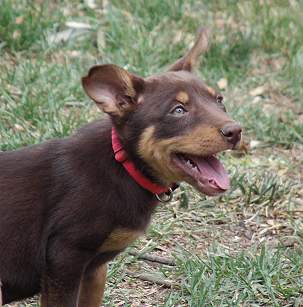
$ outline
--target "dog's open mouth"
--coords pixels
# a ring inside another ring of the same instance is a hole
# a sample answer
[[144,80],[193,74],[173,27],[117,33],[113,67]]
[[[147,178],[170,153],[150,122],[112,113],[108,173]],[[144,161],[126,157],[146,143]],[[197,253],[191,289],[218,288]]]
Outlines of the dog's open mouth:
[[185,173],[188,183],[194,186],[201,192],[207,195],[213,196],[224,192],[229,189],[230,183],[228,175],[221,162],[213,155],[205,157],[201,157],[197,156],[181,154],[176,154],[173,159],[173,160],[177,167]]

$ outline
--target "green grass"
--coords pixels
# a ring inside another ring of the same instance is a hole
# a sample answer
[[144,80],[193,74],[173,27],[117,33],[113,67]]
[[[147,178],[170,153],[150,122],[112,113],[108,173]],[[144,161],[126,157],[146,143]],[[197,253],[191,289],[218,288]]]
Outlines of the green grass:
[[[85,0],[66,1],[0,0],[0,150],[10,150],[56,137],[68,136],[78,127],[100,116],[97,109],[84,94],[79,81],[92,64],[112,62],[143,76],[161,72],[184,53],[193,40],[197,28],[202,24],[212,29],[212,46],[199,65],[198,73],[210,85],[216,87],[219,79],[227,79],[227,87],[222,89],[228,110],[243,126],[246,141],[254,145],[247,155],[225,153],[222,158],[231,175],[233,188],[221,198],[205,198],[184,185],[172,203],[165,207],[160,207],[146,236],[134,246],[144,252],[174,255],[178,265],[172,268],[145,263],[125,253],[112,263],[105,300],[105,306],[139,306],[249,306],[302,306],[302,255],[303,221],[302,217],[303,97],[303,1],[215,1],[205,0],[103,1],[105,8],[97,1],[97,8],[90,8]],[[131,278],[125,273],[125,269],[160,273],[178,284],[175,289],[167,289]],[[50,38],[69,29],[66,23],[71,21],[89,24],[90,30],[79,33],[75,30],[61,42],[54,43]],[[28,301],[25,306],[36,306],[34,302]],[[261,88],[258,95],[255,88]]]
[[[33,1],[28,1],[24,0],[18,1],[1,0],[0,3],[1,7],[0,16],[0,36],[2,43],[2,48],[5,47],[13,52],[20,51],[41,51],[44,46],[44,41],[48,30],[57,28],[61,20],[62,22],[62,15],[60,10],[55,10],[50,6],[51,1],[43,1],[43,4],[38,5]],[[52,19],[48,17],[52,15]]]
[[[238,306],[245,302],[245,306],[300,306],[303,304],[302,291],[303,274],[301,264],[303,253],[302,245],[297,251],[288,250],[284,248],[280,248],[274,251],[268,249],[263,246],[260,249],[240,252],[235,256],[231,256],[219,250],[213,251],[204,258],[189,256],[178,259],[180,270],[179,274],[183,276],[183,292],[181,298],[187,302],[189,306]],[[170,296],[170,306],[178,306],[181,297]]]

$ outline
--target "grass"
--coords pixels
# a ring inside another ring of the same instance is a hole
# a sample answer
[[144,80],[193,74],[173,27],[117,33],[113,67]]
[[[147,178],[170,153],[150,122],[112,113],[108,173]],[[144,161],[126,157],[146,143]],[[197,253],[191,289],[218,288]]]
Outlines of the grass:
[[[270,250],[263,246],[258,250],[253,250],[249,252],[241,252],[235,256],[231,257],[220,250],[214,250],[204,258],[187,256],[186,258],[178,259],[181,270],[180,274],[185,275],[183,282],[183,286],[184,290],[183,295],[187,301],[189,306],[238,306],[244,302],[246,306],[258,306],[263,305],[280,306],[283,302],[283,306],[299,306],[303,303],[301,286],[303,279],[301,268],[297,261],[302,259],[302,247],[294,252],[282,248],[275,251]],[[175,297],[171,296],[170,303],[177,307],[180,302],[180,297]]]
[[[180,56],[188,48],[201,21],[212,30],[212,46],[201,62],[198,72],[209,85],[217,87],[223,79],[227,85],[222,88],[228,110],[242,124],[246,141],[251,147],[247,153],[223,154],[222,159],[232,175],[232,189],[221,198],[205,198],[185,185],[177,192],[174,201],[166,207],[160,207],[146,236],[132,246],[142,252],[173,256],[178,260],[175,267],[162,266],[142,261],[126,253],[111,264],[104,306],[255,306],[302,306],[303,228],[302,218],[303,144],[303,74],[303,6],[302,1],[213,1],[205,0],[103,1],[103,6],[96,0],[96,8],[89,7],[88,1],[0,1],[0,150],[10,150],[56,137],[68,136],[79,126],[100,116],[96,108],[85,96],[80,86],[80,77],[96,62],[112,62],[143,76],[162,71]],[[126,269],[160,274],[178,283],[176,288],[168,289],[141,281],[126,274]],[[71,21],[89,24],[89,30],[70,29],[68,25]],[[14,306],[36,306],[36,301],[27,301]]]

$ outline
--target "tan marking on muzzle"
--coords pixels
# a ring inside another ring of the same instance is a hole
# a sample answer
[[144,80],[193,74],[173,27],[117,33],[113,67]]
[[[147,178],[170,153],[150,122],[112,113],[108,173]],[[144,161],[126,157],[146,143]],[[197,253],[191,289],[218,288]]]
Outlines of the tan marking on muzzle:
[[201,125],[183,135],[166,139],[155,139],[154,134],[155,128],[152,126],[145,129],[141,136],[139,143],[139,154],[142,158],[153,170],[155,175],[165,183],[170,183],[183,180],[183,173],[175,166],[171,160],[172,156],[177,153],[200,156],[208,156],[225,150],[230,149],[230,145],[225,141],[217,128]]

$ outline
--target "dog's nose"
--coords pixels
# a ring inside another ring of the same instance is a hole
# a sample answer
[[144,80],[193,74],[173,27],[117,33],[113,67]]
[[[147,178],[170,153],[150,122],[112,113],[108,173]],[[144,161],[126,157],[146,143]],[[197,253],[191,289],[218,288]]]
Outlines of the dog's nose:
[[224,138],[235,147],[240,140],[241,139],[241,135],[242,129],[240,125],[236,123],[230,123],[222,127],[220,130],[220,131]]

